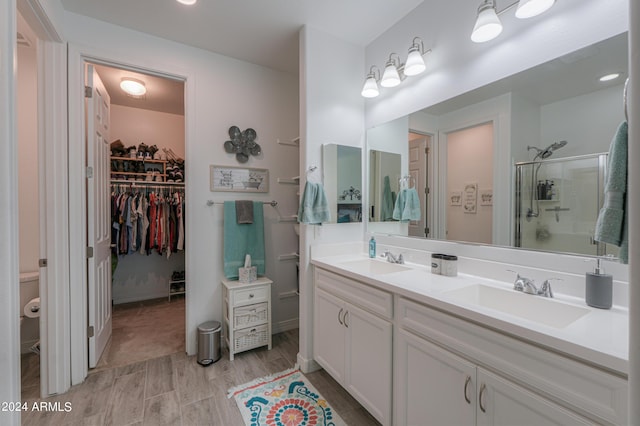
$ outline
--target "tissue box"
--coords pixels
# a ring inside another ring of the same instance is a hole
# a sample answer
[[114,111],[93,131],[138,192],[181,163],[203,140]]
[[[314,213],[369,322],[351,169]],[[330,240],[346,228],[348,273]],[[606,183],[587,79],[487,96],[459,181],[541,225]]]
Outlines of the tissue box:
[[246,268],[244,267],[239,268],[239,281],[243,283],[249,283],[257,280],[257,267],[255,266],[254,266]]

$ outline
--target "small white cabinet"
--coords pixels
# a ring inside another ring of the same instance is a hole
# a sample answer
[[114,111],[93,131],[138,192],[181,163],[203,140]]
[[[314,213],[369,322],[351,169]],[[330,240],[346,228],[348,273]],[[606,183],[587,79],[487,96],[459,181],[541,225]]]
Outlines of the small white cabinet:
[[[314,359],[379,421],[386,425],[391,424],[392,372],[392,333],[393,327],[391,321],[358,306],[359,298],[354,295],[367,291],[366,285],[325,271],[316,272],[315,302],[314,315]],[[390,305],[391,295],[374,288],[368,289],[372,297],[360,300],[363,305],[384,301],[387,296]],[[382,302],[381,310],[386,309],[387,303]]]
[[241,283],[236,280],[223,279],[223,313],[225,332],[225,338],[229,351],[230,360],[233,360],[236,353],[267,345],[269,350],[272,348],[271,301],[271,280],[265,277],[261,277],[250,283]]

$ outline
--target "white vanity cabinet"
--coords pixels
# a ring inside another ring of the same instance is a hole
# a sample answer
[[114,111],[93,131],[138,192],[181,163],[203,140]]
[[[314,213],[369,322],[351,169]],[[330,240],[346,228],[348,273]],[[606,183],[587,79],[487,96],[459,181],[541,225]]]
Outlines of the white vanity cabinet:
[[542,348],[404,298],[398,298],[396,308],[397,327],[395,336],[394,371],[394,425],[411,425],[430,424],[437,425],[535,425],[627,424],[627,379],[559,353]]
[[314,359],[355,398],[381,423],[387,425],[391,424],[392,374],[392,314],[393,296],[389,293],[348,278],[320,269],[315,268],[314,337]]

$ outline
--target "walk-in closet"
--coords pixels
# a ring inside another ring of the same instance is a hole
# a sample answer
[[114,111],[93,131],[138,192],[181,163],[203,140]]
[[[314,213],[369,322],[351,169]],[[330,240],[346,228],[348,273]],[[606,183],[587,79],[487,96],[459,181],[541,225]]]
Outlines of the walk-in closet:
[[[95,286],[98,299],[110,292],[111,318],[104,317],[105,330],[98,330],[92,362],[91,341],[89,352],[90,366],[98,369],[123,365],[185,350],[185,297],[188,286],[188,275],[185,270],[185,162],[184,82],[178,80],[104,65],[87,63],[87,79],[99,100],[87,99],[88,158],[92,151],[92,113],[103,128],[105,141],[100,142],[109,151],[103,155],[96,155],[96,179],[99,167],[107,167],[108,201],[105,211],[95,213],[96,218],[105,213],[109,216],[110,242],[111,288],[101,292],[97,274]],[[92,215],[90,206],[88,219],[90,236]],[[108,322],[111,326],[111,336],[106,338]],[[93,300],[89,294],[90,318]],[[88,268],[90,285],[92,269],[91,263]],[[101,189],[97,187],[95,199],[99,198]]]

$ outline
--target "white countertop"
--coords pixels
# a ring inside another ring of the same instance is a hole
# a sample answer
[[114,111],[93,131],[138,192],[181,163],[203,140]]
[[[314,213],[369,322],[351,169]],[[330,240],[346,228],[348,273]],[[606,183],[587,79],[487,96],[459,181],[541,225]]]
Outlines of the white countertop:
[[[448,296],[445,292],[475,284],[479,284],[506,289],[513,289],[513,284],[488,279],[466,274],[450,277],[434,274],[426,266],[408,263],[410,270],[381,274],[370,274],[350,267],[347,262],[369,258],[364,254],[314,257],[310,262],[314,265],[375,286],[413,300],[535,344],[578,358],[624,375],[628,375],[628,343],[629,317],[627,309],[615,306],[608,310],[590,308],[583,299],[554,293],[554,301],[590,309],[588,313],[564,328],[556,328],[481,306],[457,301]],[[544,312],[540,312],[540,317],[544,316]],[[377,258],[375,261],[385,262]]]

